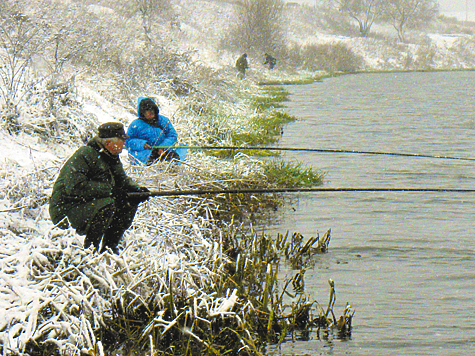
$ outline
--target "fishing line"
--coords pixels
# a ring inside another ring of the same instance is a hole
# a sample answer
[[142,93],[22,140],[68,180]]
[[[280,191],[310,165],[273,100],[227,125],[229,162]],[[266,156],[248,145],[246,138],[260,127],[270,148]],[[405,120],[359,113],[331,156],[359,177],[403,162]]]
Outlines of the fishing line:
[[[385,152],[375,151],[354,150],[338,149],[307,148],[289,147],[274,147],[252,146],[183,146],[183,148],[191,149],[214,150],[258,150],[281,151],[297,151],[308,152],[331,153],[359,154],[376,155],[400,156],[405,157],[428,158],[439,159],[456,160],[469,161],[475,161],[475,158],[469,158],[440,155],[435,155],[412,153]],[[167,148],[169,147],[154,146],[157,148]]]
[[140,193],[129,193],[129,197],[141,197],[148,196],[152,197],[159,196],[174,196],[197,195],[222,194],[236,194],[240,193],[244,194],[271,193],[298,192],[325,192],[329,193],[346,192],[416,192],[461,193],[475,193],[475,189],[441,188],[359,188],[341,187],[339,188],[294,188],[244,189],[228,189],[218,190],[214,189],[208,190],[205,189],[201,190],[163,191],[155,191]]

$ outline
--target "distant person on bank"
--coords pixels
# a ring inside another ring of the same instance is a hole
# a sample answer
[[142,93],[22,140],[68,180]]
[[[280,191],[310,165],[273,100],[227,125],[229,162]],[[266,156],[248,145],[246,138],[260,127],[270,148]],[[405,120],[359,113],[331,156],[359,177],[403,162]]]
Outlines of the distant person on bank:
[[242,80],[245,76],[246,69],[250,68],[249,67],[249,66],[246,53],[244,53],[238,58],[235,65],[238,71],[238,78]]
[[127,133],[129,137],[126,142],[126,147],[130,155],[138,162],[144,165],[150,165],[157,161],[170,161],[173,159],[180,160],[179,156],[173,149],[169,148],[175,144],[177,140],[177,133],[171,122],[166,116],[160,115],[158,106],[153,99],[146,97],[139,97],[137,108],[138,119],[134,120],[128,128]]
[[128,198],[128,192],[151,192],[145,187],[141,187],[126,175],[119,157],[124,147],[127,137],[123,125],[117,122],[104,123],[98,127],[98,134],[89,141],[86,145],[79,148],[66,162],[61,169],[54,185],[52,195],[49,202],[49,211],[52,222],[64,229],[72,226],[81,235],[85,235],[84,247],[94,246],[98,252],[103,252],[108,246],[114,253],[118,253],[118,245],[123,234],[132,224],[139,204],[148,199],[147,195],[136,198]]
[[265,65],[268,64],[268,68],[271,69],[273,69],[276,64],[276,59],[272,56],[267,53],[265,53],[265,60],[263,64]]

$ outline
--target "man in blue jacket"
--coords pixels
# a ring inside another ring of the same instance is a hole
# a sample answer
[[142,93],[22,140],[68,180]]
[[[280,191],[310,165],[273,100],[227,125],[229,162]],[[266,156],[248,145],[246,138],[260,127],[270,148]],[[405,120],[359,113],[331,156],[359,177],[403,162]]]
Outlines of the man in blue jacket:
[[137,161],[145,165],[150,165],[157,161],[169,161],[173,159],[180,159],[179,155],[173,150],[168,148],[174,145],[177,140],[177,133],[169,119],[164,116],[159,114],[159,110],[158,106],[153,99],[146,97],[139,97],[137,109],[138,118],[131,123],[126,134],[130,137],[126,140],[126,147],[130,155]]

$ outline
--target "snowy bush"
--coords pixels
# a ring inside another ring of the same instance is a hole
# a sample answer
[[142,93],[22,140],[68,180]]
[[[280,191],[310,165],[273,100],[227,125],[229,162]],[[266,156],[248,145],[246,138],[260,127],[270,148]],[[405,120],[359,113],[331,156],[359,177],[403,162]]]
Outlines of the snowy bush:
[[301,67],[302,68],[315,71],[319,70],[323,70],[330,73],[341,72],[353,72],[361,69],[364,63],[363,59],[360,55],[356,54],[347,46],[343,43],[338,42],[315,45],[305,45],[303,46],[295,45],[289,49],[289,61],[292,65]]

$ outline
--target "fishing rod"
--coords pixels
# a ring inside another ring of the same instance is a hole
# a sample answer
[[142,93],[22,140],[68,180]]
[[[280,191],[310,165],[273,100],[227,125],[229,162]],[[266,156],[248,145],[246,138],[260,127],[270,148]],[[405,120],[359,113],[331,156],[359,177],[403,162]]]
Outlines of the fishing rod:
[[[357,150],[335,149],[311,148],[285,147],[275,147],[253,146],[179,146],[180,148],[208,150],[258,150],[281,151],[297,151],[308,152],[331,153],[359,154],[376,155],[400,156],[407,157],[426,158],[454,160],[471,161],[475,161],[475,158],[470,158],[439,155],[435,155],[412,153],[408,153],[373,151]],[[170,147],[158,146],[154,146],[154,148],[159,148],[164,149]]]
[[271,188],[249,189],[210,189],[181,190],[171,191],[159,191],[157,190],[148,192],[128,193],[129,197],[145,197],[168,196],[188,196],[199,195],[222,194],[236,194],[240,193],[245,194],[270,193],[301,192],[325,192],[329,193],[346,192],[428,192],[451,193],[475,193],[475,189],[443,188],[370,188],[353,188],[349,187],[331,188],[320,188],[316,187],[298,188],[287,188]]

